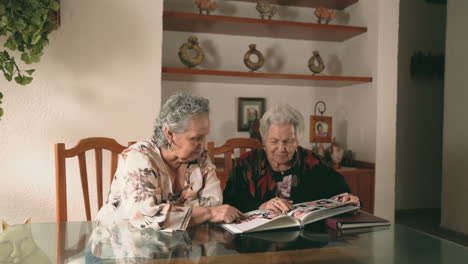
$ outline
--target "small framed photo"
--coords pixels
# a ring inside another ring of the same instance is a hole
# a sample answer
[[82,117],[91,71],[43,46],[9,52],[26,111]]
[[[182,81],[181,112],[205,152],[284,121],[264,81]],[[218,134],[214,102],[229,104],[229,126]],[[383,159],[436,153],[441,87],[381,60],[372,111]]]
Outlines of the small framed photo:
[[328,143],[332,141],[332,117],[328,116],[311,116],[310,119],[310,142],[319,143]]
[[263,115],[265,111],[265,98],[238,98],[238,131],[249,131],[250,126],[254,123],[256,119],[260,120]]

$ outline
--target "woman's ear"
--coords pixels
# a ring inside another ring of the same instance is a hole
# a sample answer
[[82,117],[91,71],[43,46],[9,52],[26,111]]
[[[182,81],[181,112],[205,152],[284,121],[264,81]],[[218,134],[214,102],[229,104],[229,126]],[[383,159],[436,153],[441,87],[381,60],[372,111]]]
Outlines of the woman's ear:
[[164,135],[166,136],[166,140],[167,139],[169,144],[172,144],[174,139],[173,140],[174,134],[172,131],[171,132],[167,126],[164,126],[163,129]]

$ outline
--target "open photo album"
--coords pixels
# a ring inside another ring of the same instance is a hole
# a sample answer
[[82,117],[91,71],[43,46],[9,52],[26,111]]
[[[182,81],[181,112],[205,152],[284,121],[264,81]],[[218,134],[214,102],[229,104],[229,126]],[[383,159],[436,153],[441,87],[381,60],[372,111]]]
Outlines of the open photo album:
[[292,209],[286,213],[278,213],[268,210],[256,210],[245,213],[247,217],[236,222],[228,224],[221,224],[222,227],[234,234],[254,232],[284,228],[297,227],[301,228],[310,223],[322,220],[330,217],[357,210],[359,209],[359,207],[346,203],[340,202],[341,195],[328,199],[322,199],[314,201],[294,204]]

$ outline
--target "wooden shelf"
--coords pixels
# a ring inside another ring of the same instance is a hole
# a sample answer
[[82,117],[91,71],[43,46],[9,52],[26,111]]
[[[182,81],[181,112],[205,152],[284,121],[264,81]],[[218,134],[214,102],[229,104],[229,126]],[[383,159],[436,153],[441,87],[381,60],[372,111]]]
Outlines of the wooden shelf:
[[250,18],[234,17],[214,15],[200,15],[195,13],[173,12],[165,11],[163,15],[163,20],[164,30],[174,31],[208,33],[235,35],[262,37],[305,40],[330,41],[336,41],[341,42],[361,34],[367,32],[367,27],[360,27],[311,23],[298,22],[274,20],[265,20]]
[[[342,10],[347,7],[356,3],[359,0],[269,0],[270,3],[280,5],[292,6],[309,7],[313,8],[320,7],[324,7],[334,9]],[[251,2],[255,4],[256,0],[228,0],[230,1]]]
[[333,87],[342,87],[357,84],[368,83],[372,82],[372,77],[366,77],[335,76],[317,75],[310,75],[288,74],[272,73],[250,72],[228,71],[193,69],[180,68],[162,67],[162,80],[177,81],[213,82],[218,83],[231,83],[250,84],[273,85],[304,86]]

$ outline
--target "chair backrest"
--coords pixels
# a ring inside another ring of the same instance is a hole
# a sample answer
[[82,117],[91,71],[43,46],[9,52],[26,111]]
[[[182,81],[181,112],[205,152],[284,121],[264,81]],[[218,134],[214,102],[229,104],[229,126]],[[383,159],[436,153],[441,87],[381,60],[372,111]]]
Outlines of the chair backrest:
[[[88,182],[88,177],[86,165],[86,158],[85,153],[90,150],[94,150],[95,154],[96,180],[97,200],[98,210],[102,207],[103,201],[103,157],[102,150],[107,150],[111,152],[110,179],[110,183],[112,182],[118,163],[118,156],[127,146],[121,145],[113,139],[101,137],[94,137],[80,140],[77,145],[67,150],[62,142],[55,144],[56,185],[56,216],[57,222],[67,221],[67,201],[66,166],[66,159],[78,156],[79,169],[85,208],[86,218],[89,222],[91,219],[90,204]],[[136,142],[129,142],[129,146]]]
[[[209,154],[210,158],[217,168],[217,175],[220,180],[222,189],[223,191],[226,185],[227,179],[232,169],[233,160],[233,156],[236,149],[239,149],[240,155],[250,150],[258,149],[263,147],[262,143],[256,139],[250,138],[233,138],[226,141],[223,145],[219,147],[215,147],[213,142],[208,142],[207,147]],[[222,157],[218,157],[221,155]]]

